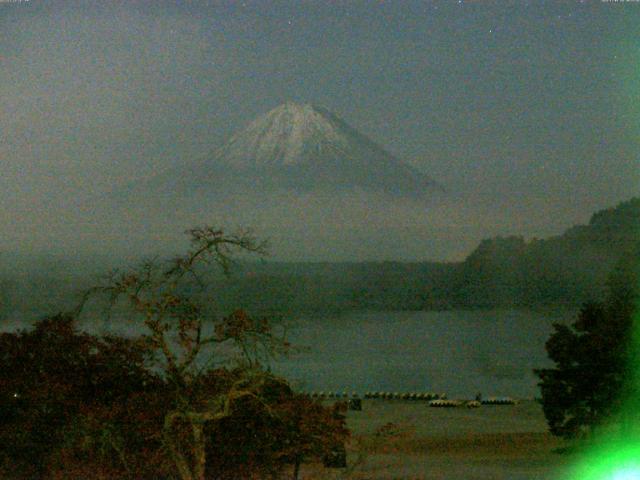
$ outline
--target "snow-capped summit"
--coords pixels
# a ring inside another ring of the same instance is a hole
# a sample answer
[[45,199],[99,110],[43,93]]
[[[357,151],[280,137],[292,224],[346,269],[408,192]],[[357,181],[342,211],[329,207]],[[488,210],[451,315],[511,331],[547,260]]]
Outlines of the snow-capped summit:
[[321,151],[323,146],[333,145],[341,148],[348,144],[347,138],[327,111],[309,104],[298,104],[287,102],[253,121],[247,128],[236,135],[218,152],[218,157],[224,159],[226,163],[238,168],[253,168],[258,167],[292,165],[302,163],[309,159],[309,154]]
[[193,162],[187,162],[142,181],[131,183],[115,195],[121,204],[148,203],[150,198],[159,197],[170,204],[198,195],[205,203],[210,199],[220,199],[232,193],[251,193],[268,196],[275,192],[295,192],[300,193],[323,192],[328,193],[361,191],[382,193],[395,197],[432,198],[433,193],[442,190],[430,177],[398,159],[325,108],[312,105],[287,102],[260,116],[210,155]]
[[353,188],[380,191],[396,196],[428,194],[437,185],[427,175],[401,161],[326,109],[313,105],[287,102],[256,119],[197,167],[199,179],[225,179],[225,183],[239,182],[258,188],[286,188],[304,191],[332,188],[346,189]]

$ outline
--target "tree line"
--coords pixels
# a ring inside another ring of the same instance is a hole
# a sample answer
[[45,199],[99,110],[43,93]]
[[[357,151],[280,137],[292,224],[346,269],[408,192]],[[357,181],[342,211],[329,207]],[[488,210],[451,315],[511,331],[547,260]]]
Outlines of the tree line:
[[[223,274],[204,272],[208,282],[218,286],[217,302],[222,310],[241,304],[254,314],[286,314],[330,315],[354,311],[425,310],[441,310],[462,308],[530,307],[563,305],[575,309],[588,300],[604,297],[607,275],[638,236],[640,223],[640,198],[634,198],[615,207],[595,213],[588,224],[571,228],[561,235],[545,239],[526,240],[520,236],[498,237],[484,240],[464,261],[447,263],[423,262],[294,263],[242,261],[236,268],[236,281],[229,285]],[[20,278],[0,274],[0,281],[3,285],[1,301],[5,306],[5,311],[50,311],[54,306],[68,306],[74,288],[80,281],[77,276],[69,277],[60,262],[44,271],[34,271]]]

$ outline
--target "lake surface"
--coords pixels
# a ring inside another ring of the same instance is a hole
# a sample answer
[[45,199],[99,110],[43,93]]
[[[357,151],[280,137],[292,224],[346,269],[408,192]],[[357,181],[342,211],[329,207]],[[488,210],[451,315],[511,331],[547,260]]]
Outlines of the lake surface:
[[363,393],[367,391],[418,392],[445,392],[451,397],[472,397],[479,391],[485,396],[502,395],[524,398],[539,396],[538,380],[531,369],[550,366],[544,346],[551,332],[553,321],[565,323],[573,320],[574,312],[543,313],[524,310],[497,310],[493,311],[473,311],[360,313],[331,318],[302,319],[287,335],[294,345],[306,346],[309,350],[272,364],[273,371],[284,375],[302,390],[342,391]]
[[[332,317],[300,319],[289,328],[287,338],[294,346],[307,347],[305,351],[271,364],[272,370],[287,377],[296,388],[307,391],[322,391],[357,392],[362,395],[365,391],[418,392],[445,392],[449,397],[472,398],[479,391],[485,396],[502,395],[524,398],[539,396],[538,380],[531,369],[550,366],[544,346],[551,332],[553,322],[570,323],[577,313],[566,310],[545,313],[527,310],[504,309],[485,311],[407,312],[385,312],[353,313]],[[114,321],[106,330],[112,333],[128,335],[144,333],[144,329],[138,324],[134,326]],[[8,331],[24,326],[13,322],[5,322],[0,330]],[[84,326],[93,333],[105,333],[104,329],[94,325]]]

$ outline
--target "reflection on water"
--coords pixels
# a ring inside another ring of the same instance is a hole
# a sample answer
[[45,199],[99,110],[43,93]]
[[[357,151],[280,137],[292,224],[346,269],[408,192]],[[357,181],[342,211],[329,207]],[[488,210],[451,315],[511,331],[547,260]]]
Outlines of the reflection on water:
[[532,373],[532,369],[550,365],[544,345],[552,330],[551,322],[572,320],[571,312],[543,313],[519,310],[494,311],[409,312],[367,313],[350,314],[339,318],[302,320],[290,331],[289,338],[294,344],[309,347],[308,351],[300,353],[286,360],[275,362],[272,367],[275,372],[284,374],[303,390],[346,391],[426,391],[445,392],[452,397],[473,397],[478,391],[485,395],[508,395],[521,398],[538,396],[537,379]]

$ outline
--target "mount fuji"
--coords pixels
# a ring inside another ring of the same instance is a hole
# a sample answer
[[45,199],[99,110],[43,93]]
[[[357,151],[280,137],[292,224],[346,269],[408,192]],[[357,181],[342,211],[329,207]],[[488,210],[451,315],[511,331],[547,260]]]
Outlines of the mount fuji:
[[210,154],[197,160],[183,161],[170,168],[131,182],[91,202],[81,202],[74,210],[81,218],[83,238],[95,238],[94,244],[115,244],[114,249],[125,247],[129,251],[170,250],[182,240],[184,229],[201,224],[250,227],[260,236],[269,239],[277,258],[300,259],[360,259],[421,257],[426,250],[437,252],[441,245],[450,244],[438,210],[451,196],[426,174],[399,159],[326,109],[308,104],[285,103],[256,119]]
[[166,197],[184,198],[193,194],[218,196],[245,191],[260,194],[289,191],[298,193],[359,191],[381,193],[391,197],[429,198],[433,194],[443,190],[435,181],[409,164],[404,163],[326,109],[313,105],[288,102],[257,118],[220,148],[202,159],[158,174],[146,181],[132,185],[127,189],[138,192],[161,193]]

